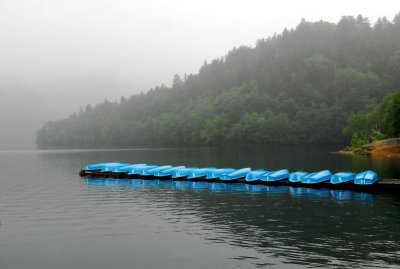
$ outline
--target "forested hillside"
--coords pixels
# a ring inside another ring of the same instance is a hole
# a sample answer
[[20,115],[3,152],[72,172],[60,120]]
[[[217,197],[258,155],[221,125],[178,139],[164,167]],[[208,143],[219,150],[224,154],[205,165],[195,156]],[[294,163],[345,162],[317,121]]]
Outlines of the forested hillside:
[[350,117],[348,121],[348,124],[344,130],[345,133],[352,136],[351,141],[351,145],[353,149],[357,149],[361,146],[376,140],[391,138],[400,136],[400,90],[399,90],[387,95],[380,104],[375,107],[371,112],[356,114]]
[[258,40],[255,46],[235,48],[223,57],[204,64],[197,74],[186,75],[182,78],[175,76],[172,87],[157,87],[145,93],[125,98],[116,103],[106,101],[102,104],[87,107],[63,120],[48,122],[37,132],[37,144],[39,148],[70,148],[198,145],[288,143],[344,143],[349,137],[342,131],[351,115],[370,111],[389,93],[400,88],[400,13],[392,20],[383,18],[372,24],[364,17],[343,17],[337,24],[321,21],[312,23],[302,20],[297,27],[267,38]]

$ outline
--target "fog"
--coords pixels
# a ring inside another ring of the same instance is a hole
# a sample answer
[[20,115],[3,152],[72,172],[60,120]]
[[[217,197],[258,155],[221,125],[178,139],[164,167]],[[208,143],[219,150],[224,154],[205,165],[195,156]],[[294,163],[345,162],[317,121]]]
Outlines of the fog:
[[108,100],[117,100],[121,97],[143,92],[163,83],[169,86],[174,74],[196,73],[204,61],[225,55],[233,46],[254,45],[256,40],[280,32],[285,28],[295,27],[302,18],[311,21],[323,20],[337,22],[341,16],[362,14],[374,22],[378,17],[385,16],[392,18],[399,9],[397,1],[330,1],[267,1],[259,0],[240,1],[216,0],[190,1],[178,0],[174,1],[84,0],[55,1],[51,0],[0,0],[0,145],[34,144],[35,132],[45,121],[63,118],[89,103],[93,104]]

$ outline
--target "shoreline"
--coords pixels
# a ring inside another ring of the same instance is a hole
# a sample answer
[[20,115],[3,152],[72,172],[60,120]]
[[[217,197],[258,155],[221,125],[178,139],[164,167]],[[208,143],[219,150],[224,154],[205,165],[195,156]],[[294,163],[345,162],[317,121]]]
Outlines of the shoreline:
[[400,138],[388,138],[390,139],[377,140],[371,143],[362,145],[359,149],[354,150],[348,149],[344,149],[334,152],[336,154],[356,155],[360,155],[385,158],[400,158]]

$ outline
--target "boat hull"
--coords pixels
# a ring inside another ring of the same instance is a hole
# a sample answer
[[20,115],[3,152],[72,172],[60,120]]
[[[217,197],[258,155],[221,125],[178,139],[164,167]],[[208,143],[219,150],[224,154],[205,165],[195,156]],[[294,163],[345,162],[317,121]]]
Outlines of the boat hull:
[[337,184],[348,183],[354,181],[356,174],[355,173],[347,172],[341,172],[333,175],[330,181],[331,184]]
[[246,175],[245,180],[247,182],[256,182],[261,180],[262,175],[263,175],[270,172],[269,171],[261,169],[257,170],[255,170],[250,172]]
[[221,175],[221,176],[217,178],[222,181],[232,181],[241,179],[246,177],[249,172],[251,172],[251,169],[249,168],[244,168],[228,173]]
[[173,167],[169,169],[164,170],[160,170],[154,173],[154,176],[157,177],[171,177],[173,175],[174,171],[185,168],[185,166],[179,166],[177,167]]
[[318,172],[317,172],[306,175],[301,178],[301,182],[304,184],[318,184],[330,180],[332,176],[332,174],[330,171],[326,170]]
[[213,167],[209,167],[207,168],[201,168],[193,171],[188,174],[187,178],[190,179],[196,179],[205,178],[210,171],[217,168]]
[[196,167],[187,167],[185,168],[179,169],[173,172],[173,174],[171,176],[172,179],[178,179],[187,178],[188,174],[192,172],[194,170],[199,169]]
[[261,176],[261,180],[265,182],[274,182],[286,179],[288,179],[290,175],[290,172],[286,169],[281,169],[283,170],[274,171],[267,173]]
[[367,170],[356,175],[355,179],[354,180],[354,184],[359,185],[372,185],[376,183],[379,179],[377,174],[375,172],[368,170]]
[[164,165],[166,166],[161,166],[151,169],[147,169],[142,171],[144,172],[140,173],[141,176],[153,176],[159,172],[165,170],[172,168],[172,166],[170,165]]
[[208,180],[212,180],[217,179],[224,174],[230,173],[236,171],[235,169],[231,168],[222,168],[220,169],[215,169],[211,170],[207,173],[206,178]]
[[301,178],[307,175],[309,173],[302,171],[296,171],[298,172],[294,172],[289,175],[289,179],[288,177],[289,182],[294,183],[301,183]]

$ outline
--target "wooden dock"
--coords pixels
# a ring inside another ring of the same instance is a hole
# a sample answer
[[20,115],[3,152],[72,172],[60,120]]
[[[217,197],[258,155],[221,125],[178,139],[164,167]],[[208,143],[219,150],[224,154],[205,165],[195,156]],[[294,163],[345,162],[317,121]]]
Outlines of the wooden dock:
[[332,184],[329,182],[324,182],[316,184],[305,184],[300,182],[294,183],[287,180],[284,180],[272,182],[259,181],[253,182],[248,182],[243,179],[240,179],[232,181],[225,181],[216,179],[208,180],[210,179],[201,178],[189,179],[185,177],[181,178],[161,177],[154,176],[130,175],[126,172],[103,172],[92,170],[82,170],[78,173],[81,177],[96,178],[130,179],[162,180],[191,181],[223,182],[224,183],[242,183],[254,185],[273,185],[313,188],[321,188],[345,190],[349,190],[373,193],[391,193],[400,194],[400,179],[382,179],[372,185],[357,185],[350,182],[339,184]]

